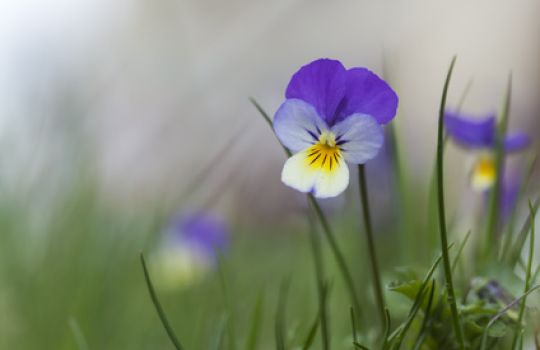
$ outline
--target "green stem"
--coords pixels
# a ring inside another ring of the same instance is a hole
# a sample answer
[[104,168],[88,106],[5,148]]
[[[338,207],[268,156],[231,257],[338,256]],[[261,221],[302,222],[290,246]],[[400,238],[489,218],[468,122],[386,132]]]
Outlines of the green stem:
[[342,274],[348,289],[352,303],[358,316],[361,311],[361,309],[353,279],[343,254],[340,249],[336,241],[332,231],[323,212],[315,198],[312,194],[307,194],[308,198],[315,211],[316,214],[321,224],[324,233],[336,260],[341,273]]
[[366,178],[365,165],[358,165],[359,185],[361,201],[363,212],[366,236],[368,246],[368,250],[373,280],[373,285],[381,324],[384,324],[385,320],[385,303],[377,257],[373,233],[369,204],[367,184]]
[[441,246],[447,293],[448,293],[448,302],[450,306],[453,326],[458,344],[461,350],[465,350],[465,345],[463,331],[460,323],[452,277],[452,267],[450,261],[448,249],[448,243],[446,225],[444,191],[444,181],[443,174],[444,164],[443,160],[444,122],[444,116],[448,89],[453,69],[456,61],[455,55],[450,65],[447,75],[443,90],[439,112],[438,129],[437,156],[437,178],[439,223]]
[[143,269],[146,282],[151,298],[160,319],[170,339],[174,346],[177,350],[181,350],[183,349],[172,328],[169,323],[164,311],[158,299],[156,294],[152,283],[150,277],[143,254],[144,253],[140,253],[140,258]]
[[497,128],[497,132],[495,150],[496,154],[495,157],[496,179],[495,184],[492,190],[491,199],[489,210],[487,230],[485,239],[486,239],[484,247],[484,256],[488,256],[497,253],[497,245],[499,240],[497,238],[497,227],[499,223],[499,206],[503,176],[504,164],[504,140],[507,128],[511,97],[512,83],[512,75],[510,75],[508,81],[508,85],[499,127]]
[[310,235],[314,260],[314,266],[316,275],[318,296],[319,300],[319,309],[322,343],[323,350],[329,350],[329,341],[330,337],[329,334],[328,321],[325,292],[324,275],[324,268],[321,251],[320,240],[315,226],[310,219],[309,221],[310,227]]
[[[531,285],[532,267],[534,255],[535,237],[535,223],[536,211],[533,206],[529,200],[529,205],[531,221],[531,226],[529,246],[529,253],[525,279],[524,293],[528,292]],[[525,296],[520,304],[518,320],[518,325],[521,326],[525,310],[526,300]],[[521,330],[522,329],[518,329],[515,334],[513,340],[511,349],[515,349],[517,345]]]

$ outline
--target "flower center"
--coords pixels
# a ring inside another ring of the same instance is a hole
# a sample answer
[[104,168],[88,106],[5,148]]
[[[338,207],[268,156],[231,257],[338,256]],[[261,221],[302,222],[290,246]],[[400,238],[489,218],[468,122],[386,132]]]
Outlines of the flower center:
[[474,165],[471,176],[471,182],[473,189],[477,190],[482,191],[486,190],[490,188],[494,185],[496,177],[496,168],[494,159],[491,154],[484,154],[486,155],[481,155]]
[[309,148],[307,152],[306,162],[308,163],[309,167],[315,170],[320,170],[331,171],[337,168],[342,160],[341,150],[336,144],[336,138],[334,133],[324,131],[320,136],[318,142]]

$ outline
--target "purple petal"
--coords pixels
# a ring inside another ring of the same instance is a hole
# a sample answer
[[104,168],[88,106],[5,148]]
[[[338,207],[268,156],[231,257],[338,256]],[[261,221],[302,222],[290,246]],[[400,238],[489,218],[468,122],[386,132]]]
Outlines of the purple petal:
[[473,148],[479,148],[492,147],[495,139],[495,116],[491,114],[481,118],[472,117],[447,111],[445,114],[445,127],[448,134],[458,143],[466,147]]
[[505,139],[504,146],[506,151],[511,152],[518,151],[523,149],[529,146],[530,142],[530,138],[529,137],[526,133],[520,132],[516,132],[508,134],[507,134]]
[[503,220],[507,220],[515,209],[523,178],[514,172],[509,174],[505,174],[503,181],[502,186],[501,196],[499,204],[500,212]]
[[347,71],[346,89],[345,96],[339,108],[336,118],[336,122],[340,121],[346,118],[350,115],[358,113],[370,115],[376,119],[379,124],[385,124],[391,121],[395,117],[398,104],[398,96],[387,83],[372,72],[365,68],[352,68]]
[[356,164],[363,164],[377,155],[382,146],[384,141],[384,137],[382,128],[378,121],[369,115],[361,114],[352,114],[344,120],[334,125],[331,130],[336,136],[336,143],[342,151],[344,157],[348,162]]
[[320,116],[328,122],[333,118],[340,103],[345,93],[346,71],[342,64],[338,60],[323,59],[319,59],[304,66],[294,74],[290,81],[286,91],[286,99],[300,99],[314,106]]
[[170,230],[173,239],[180,244],[185,244],[199,250],[199,251],[209,255],[214,255],[216,250],[224,249],[228,244],[228,240],[229,234],[227,226],[222,219],[208,212],[201,211],[177,217],[173,221]]
[[321,131],[328,129],[326,123],[318,114],[313,106],[299,99],[287,99],[280,107],[274,116],[273,123],[274,130],[281,143],[292,152],[296,153],[309,147],[318,141]]

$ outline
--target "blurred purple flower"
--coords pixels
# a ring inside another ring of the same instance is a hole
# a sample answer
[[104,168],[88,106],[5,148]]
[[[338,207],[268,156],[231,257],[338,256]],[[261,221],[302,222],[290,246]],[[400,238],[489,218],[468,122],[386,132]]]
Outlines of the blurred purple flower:
[[218,252],[223,250],[228,246],[229,240],[229,231],[225,221],[221,218],[207,211],[200,211],[175,217],[170,224],[168,232],[171,244],[179,244],[190,248],[210,258],[214,258]]
[[[459,144],[467,148],[474,149],[492,149],[495,147],[496,133],[496,118],[494,114],[490,114],[479,117],[448,111],[445,112],[445,127],[448,134]],[[506,135],[504,142],[504,147],[507,152],[512,152],[521,150],[529,146],[530,140],[527,134],[523,132],[514,132]]]
[[319,59],[304,66],[293,75],[286,90],[286,100],[276,112],[273,123],[275,132],[280,142],[294,154],[285,164],[282,173],[282,180],[285,184],[302,192],[310,192],[319,198],[335,197],[344,191],[349,182],[349,171],[345,161],[355,164],[363,164],[376,156],[382,146],[384,137],[381,125],[388,123],[395,117],[398,101],[398,97],[388,84],[366,68],[355,68],[347,69],[337,60]]
[[155,256],[158,269],[157,277],[162,288],[174,289],[190,285],[198,281],[215,267],[219,253],[227,248],[229,243],[229,230],[224,220],[207,211],[199,211],[193,213],[176,216],[170,222],[166,230],[162,245]]
[[[473,189],[480,191],[485,191],[489,189],[494,185],[496,178],[496,170],[494,152],[497,131],[496,126],[496,119],[494,114],[490,114],[479,117],[450,111],[446,111],[445,116],[445,127],[449,136],[459,144],[468,149],[482,151],[480,155],[478,156],[471,173],[471,185]],[[514,152],[522,150],[530,144],[530,138],[526,133],[520,132],[508,133],[504,140],[504,152]]]

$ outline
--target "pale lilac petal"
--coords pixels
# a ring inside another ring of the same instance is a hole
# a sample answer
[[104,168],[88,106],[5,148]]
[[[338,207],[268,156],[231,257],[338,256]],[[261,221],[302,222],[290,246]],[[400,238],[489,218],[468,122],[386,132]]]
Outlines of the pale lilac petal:
[[398,96],[388,84],[371,71],[365,68],[352,68],[347,71],[346,90],[344,98],[339,108],[335,121],[338,122],[353,114],[366,114],[371,116],[376,119],[379,124],[385,124],[391,121],[395,117],[398,104]]
[[317,142],[322,131],[329,129],[324,120],[318,114],[313,106],[299,99],[287,99],[280,107],[274,116],[273,125],[276,135],[282,144],[291,151],[295,153],[305,149]]
[[356,164],[363,164],[377,155],[383,144],[384,140],[384,136],[382,128],[376,119],[368,115],[362,114],[353,114],[344,120],[334,125],[331,130],[336,136],[336,143],[340,148],[343,153],[344,158],[349,162]]
[[336,60],[324,59],[319,59],[304,66],[293,75],[286,91],[286,99],[300,99],[314,106],[320,116],[328,122],[333,118],[340,103],[345,93],[346,75],[346,70],[340,62]]

